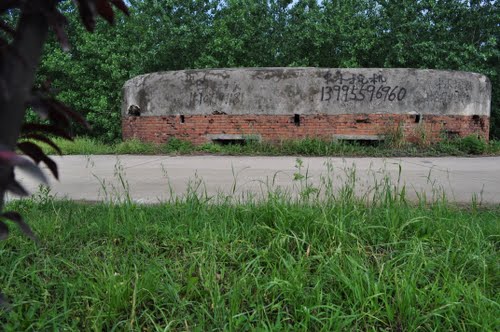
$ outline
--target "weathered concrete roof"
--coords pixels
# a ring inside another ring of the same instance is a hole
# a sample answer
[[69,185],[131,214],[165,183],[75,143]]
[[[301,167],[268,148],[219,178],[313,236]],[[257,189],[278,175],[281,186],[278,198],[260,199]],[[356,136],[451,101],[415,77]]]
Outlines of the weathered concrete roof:
[[305,114],[351,114],[370,113],[393,114],[474,115],[490,115],[491,85],[489,79],[484,75],[466,72],[433,70],[401,69],[376,69],[300,68],[239,68],[232,69],[185,70],[153,73],[138,76],[126,82],[123,88],[124,97],[122,111],[123,115],[127,115],[130,107],[134,105],[139,107],[141,116],[220,114],[244,115],[249,114]]

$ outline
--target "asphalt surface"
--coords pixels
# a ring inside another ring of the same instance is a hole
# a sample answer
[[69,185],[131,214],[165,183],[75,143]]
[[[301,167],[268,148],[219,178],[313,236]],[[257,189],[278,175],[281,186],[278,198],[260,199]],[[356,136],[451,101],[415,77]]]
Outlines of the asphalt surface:
[[[439,199],[444,193],[449,201],[460,203],[469,203],[473,200],[487,204],[500,204],[500,157],[468,158],[321,158],[301,158],[303,166],[299,167],[296,157],[242,157],[220,156],[102,156],[72,156],[54,157],[60,168],[60,182],[50,178],[51,191],[42,195],[53,195],[57,197],[89,201],[131,199],[137,202],[154,203],[185,196],[189,192],[197,191],[201,195],[209,197],[262,198],[270,192],[284,192],[296,196],[306,188],[320,189],[323,194],[330,183],[336,193],[355,177],[355,193],[367,197],[386,183],[405,189],[408,197],[414,200],[424,196],[428,200]],[[39,191],[39,184],[24,174],[17,172],[16,177],[32,192]]]

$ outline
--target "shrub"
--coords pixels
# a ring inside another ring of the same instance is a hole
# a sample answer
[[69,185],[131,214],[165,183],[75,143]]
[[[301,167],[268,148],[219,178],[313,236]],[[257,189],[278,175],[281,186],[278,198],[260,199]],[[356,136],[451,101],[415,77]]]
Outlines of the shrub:
[[499,154],[500,152],[500,141],[498,140],[491,140],[488,145],[487,153],[492,154]]
[[488,146],[487,143],[476,135],[470,135],[468,136],[463,138],[459,141],[460,149],[464,152],[468,154],[478,155],[486,152]]
[[385,143],[387,147],[395,149],[400,149],[406,146],[408,142],[407,142],[402,122],[397,124],[398,125],[393,125],[388,127],[387,130],[384,135],[385,137]]
[[128,140],[120,143],[115,146],[115,153],[120,154],[153,154],[155,151],[155,147],[153,143],[143,142],[139,140],[134,138],[135,139]]
[[162,146],[161,150],[165,153],[170,153],[174,152],[181,153],[188,153],[193,151],[194,150],[194,146],[191,142],[172,137],[167,142],[167,143]]

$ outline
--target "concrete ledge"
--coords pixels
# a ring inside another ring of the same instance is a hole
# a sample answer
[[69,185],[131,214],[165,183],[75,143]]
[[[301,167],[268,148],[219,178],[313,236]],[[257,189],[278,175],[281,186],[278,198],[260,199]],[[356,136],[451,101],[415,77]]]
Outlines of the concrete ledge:
[[382,141],[386,139],[385,135],[348,135],[336,134],[332,136],[334,140],[349,140],[353,141],[354,140],[373,141]]

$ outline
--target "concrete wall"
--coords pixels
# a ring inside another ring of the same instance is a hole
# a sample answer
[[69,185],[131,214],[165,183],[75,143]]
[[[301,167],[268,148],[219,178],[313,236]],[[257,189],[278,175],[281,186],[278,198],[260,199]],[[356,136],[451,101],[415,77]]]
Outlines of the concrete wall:
[[435,140],[445,135],[464,136],[475,132],[487,138],[489,125],[491,86],[487,77],[475,73],[406,69],[328,69],[306,68],[249,68],[241,69],[191,70],[148,74],[135,77],[124,84],[123,119],[123,138],[137,137],[141,139],[161,143],[174,136],[198,143],[206,142],[222,135],[255,135],[267,140],[309,137],[321,137],[327,139],[335,137],[382,135],[400,125],[408,136],[425,134]]

